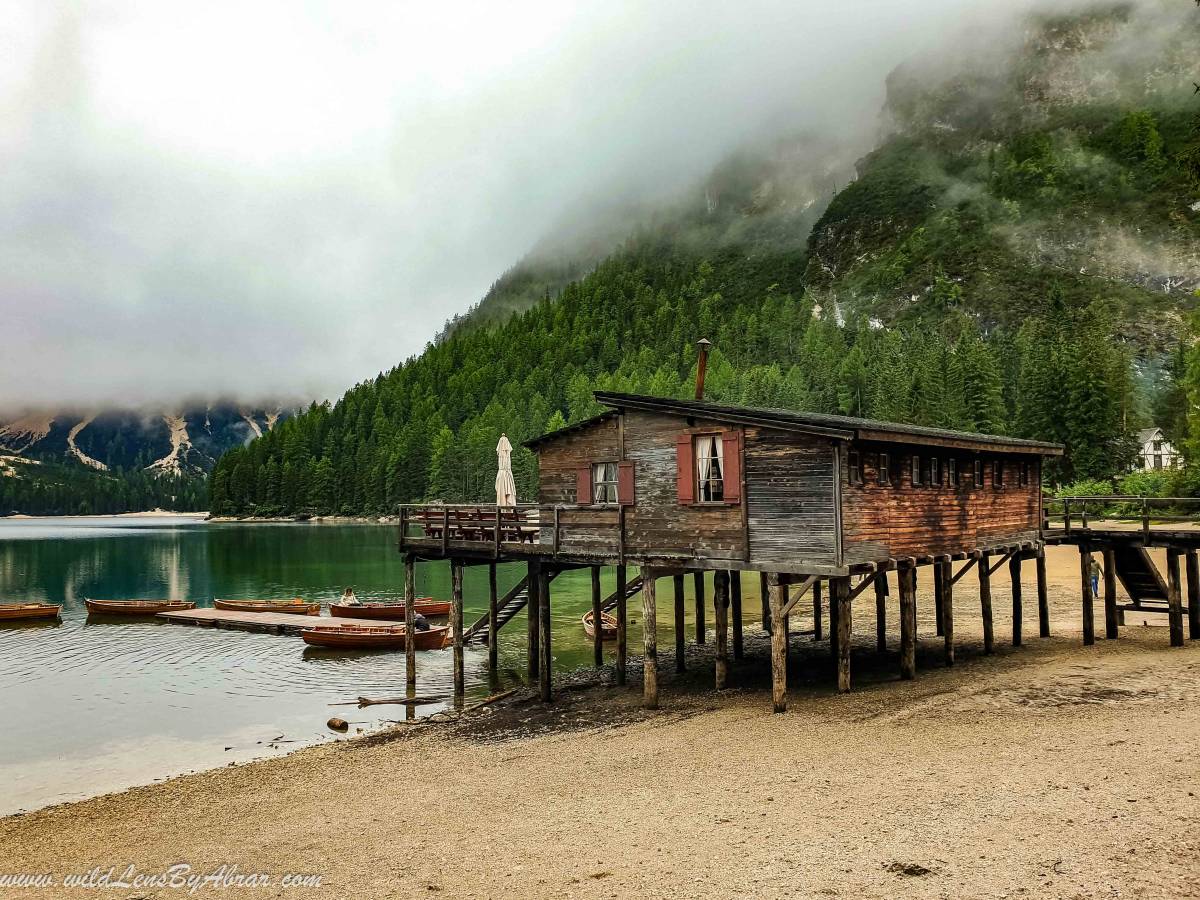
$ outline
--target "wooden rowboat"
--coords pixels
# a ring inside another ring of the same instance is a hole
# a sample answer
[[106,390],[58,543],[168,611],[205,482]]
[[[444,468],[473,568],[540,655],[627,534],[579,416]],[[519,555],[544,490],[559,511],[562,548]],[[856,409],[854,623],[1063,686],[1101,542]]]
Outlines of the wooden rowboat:
[[[601,639],[605,641],[618,639],[618,622],[616,617],[606,612],[601,613],[602,628]],[[594,637],[595,632],[592,611],[588,611],[583,617],[582,621],[585,632],[588,637]]]
[[315,616],[320,615],[321,607],[320,602],[307,602],[300,598],[277,600],[236,600],[214,599],[213,604],[216,609],[231,611],[262,612],[273,612]]
[[[318,626],[302,629],[301,635],[305,643],[313,646],[344,649],[405,649],[405,628],[401,626],[348,626]],[[449,634],[449,626],[441,626],[415,632],[415,645],[418,650],[441,650],[446,644]]]
[[0,621],[48,618],[57,618],[60,614],[62,606],[58,605],[36,603],[27,603],[25,604],[0,604]]
[[[349,604],[331,603],[330,612],[331,616],[367,619],[388,619],[402,622],[405,617],[405,605],[401,602],[368,602],[357,604]],[[431,598],[418,598],[414,600],[414,611],[428,617],[449,616],[451,605],[449,601],[438,601]]]
[[99,600],[85,599],[85,603],[89,613],[108,615],[125,615],[148,616],[163,612],[195,609],[195,603],[190,601],[150,600]]

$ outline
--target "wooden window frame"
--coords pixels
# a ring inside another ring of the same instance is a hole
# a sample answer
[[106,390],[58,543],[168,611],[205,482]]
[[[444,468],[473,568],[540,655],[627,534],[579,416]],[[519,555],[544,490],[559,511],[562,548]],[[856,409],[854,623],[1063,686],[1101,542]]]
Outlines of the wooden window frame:
[[973,461],[973,487],[980,490],[984,485],[984,467],[982,458],[975,458]]
[[[620,493],[619,488],[620,474],[620,460],[605,460],[603,461],[595,461],[591,462],[592,480],[592,493],[590,505],[597,507],[615,507],[620,505]],[[611,486],[614,499],[597,501],[595,498],[597,485]],[[614,477],[612,481],[597,481],[597,469],[613,466]]]
[[891,453],[881,451],[878,455],[877,482],[880,487],[894,487],[891,469]]
[[847,454],[848,480],[849,484],[861,487],[864,483],[863,472],[863,455],[860,450],[850,449]]
[[701,487],[699,475],[699,457],[697,451],[697,445],[698,439],[708,437],[723,441],[724,432],[718,431],[700,431],[691,433],[692,455],[692,478],[694,487],[693,502],[694,506],[717,507],[728,505],[724,499],[726,474],[723,468],[720,476],[722,499],[701,499]]
[[922,457],[918,454],[912,454],[910,460],[910,480],[912,488],[918,488],[924,485],[924,473]]
[[947,468],[947,480],[951,489],[957,489],[959,486],[959,480],[957,468],[957,457],[951,457],[946,460]]
[[928,484],[930,488],[937,489],[943,487],[943,475],[940,458],[932,455],[929,459],[929,469]]
[[997,458],[992,460],[991,471],[992,469],[992,488],[995,490],[1004,490],[1004,464],[1002,459]]

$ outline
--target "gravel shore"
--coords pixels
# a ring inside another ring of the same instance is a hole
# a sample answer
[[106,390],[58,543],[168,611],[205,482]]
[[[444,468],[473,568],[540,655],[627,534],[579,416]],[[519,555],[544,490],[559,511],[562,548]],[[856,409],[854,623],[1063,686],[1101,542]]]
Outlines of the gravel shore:
[[[238,873],[271,875],[271,885],[223,890],[206,883],[194,895],[329,897],[816,897],[1196,897],[1200,887],[1200,642],[1170,650],[1165,629],[1130,620],[1119,641],[1081,647],[1075,594],[1064,574],[1052,584],[1053,638],[1039,639],[1027,623],[1025,647],[1007,647],[1008,623],[997,620],[998,654],[981,656],[977,605],[969,588],[956,595],[959,664],[945,669],[923,602],[918,680],[896,679],[896,652],[876,655],[867,603],[855,621],[854,694],[834,694],[827,646],[797,639],[792,659],[791,709],[784,715],[771,715],[766,643],[756,627],[748,631],[748,660],[733,667],[731,690],[716,695],[704,650],[693,651],[690,675],[663,683],[661,712],[644,714],[638,707],[637,672],[626,687],[564,690],[551,708],[526,700],[478,713],[456,724],[413,727],[300,751],[288,757],[226,768],[0,821],[0,873],[52,873],[58,883],[48,888],[0,887],[0,897],[175,897],[188,891],[157,885],[104,890],[62,887],[61,877],[99,867],[156,874],[183,862],[196,874],[236,865]],[[281,887],[284,873],[320,875],[320,885]]]

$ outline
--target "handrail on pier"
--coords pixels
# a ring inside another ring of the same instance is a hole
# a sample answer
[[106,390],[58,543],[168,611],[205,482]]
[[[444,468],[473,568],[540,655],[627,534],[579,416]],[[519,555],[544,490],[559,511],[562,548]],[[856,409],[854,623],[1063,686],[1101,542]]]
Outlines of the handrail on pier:
[[[1143,537],[1148,540],[1155,525],[1177,522],[1200,524],[1200,498],[1162,497],[1111,495],[1106,496],[1081,495],[1064,497],[1047,497],[1043,503],[1043,530],[1060,530],[1064,533],[1090,529],[1092,521],[1139,521]],[[1175,512],[1189,508],[1192,512]],[[1054,524],[1056,520],[1062,522],[1058,527]],[[1052,510],[1056,506],[1060,509],[1057,513]]]

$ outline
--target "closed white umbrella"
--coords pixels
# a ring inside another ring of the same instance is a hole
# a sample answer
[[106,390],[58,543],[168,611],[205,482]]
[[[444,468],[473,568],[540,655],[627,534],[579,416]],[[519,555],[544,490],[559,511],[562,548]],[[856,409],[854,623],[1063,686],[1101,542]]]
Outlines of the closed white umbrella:
[[501,507],[512,507],[516,505],[516,487],[512,472],[511,461],[512,445],[503,433],[497,445],[498,469],[495,484],[497,505]]

